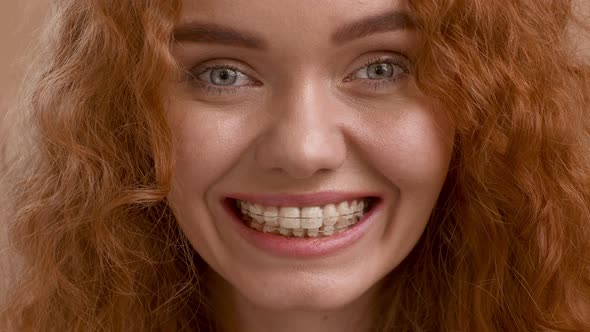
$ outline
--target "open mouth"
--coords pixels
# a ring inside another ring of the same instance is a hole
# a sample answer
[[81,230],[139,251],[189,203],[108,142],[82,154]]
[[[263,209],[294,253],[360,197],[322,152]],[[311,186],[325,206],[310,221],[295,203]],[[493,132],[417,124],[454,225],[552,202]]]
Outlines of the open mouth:
[[379,202],[379,197],[367,197],[354,200],[343,201],[338,203],[321,206],[293,207],[263,206],[251,202],[230,198],[226,198],[234,214],[248,227],[259,232],[275,234],[286,237],[309,238],[315,238],[326,237],[345,232],[363,220],[365,215]]

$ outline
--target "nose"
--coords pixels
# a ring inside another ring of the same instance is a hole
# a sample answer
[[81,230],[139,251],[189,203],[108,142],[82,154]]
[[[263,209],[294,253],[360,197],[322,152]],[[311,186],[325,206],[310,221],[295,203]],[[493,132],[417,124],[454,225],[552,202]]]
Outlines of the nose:
[[333,170],[339,168],[343,163],[346,157],[346,145],[340,126],[338,105],[325,90],[310,83],[297,88],[291,88],[289,92],[273,98],[269,111],[272,115],[268,129],[258,142],[255,155],[258,165],[266,171],[277,172],[296,179],[304,179],[312,176],[321,170]]

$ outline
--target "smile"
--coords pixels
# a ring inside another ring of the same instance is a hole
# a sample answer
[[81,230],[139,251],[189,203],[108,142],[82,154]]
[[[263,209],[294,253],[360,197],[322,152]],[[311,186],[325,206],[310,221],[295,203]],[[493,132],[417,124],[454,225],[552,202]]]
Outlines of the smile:
[[375,199],[370,197],[317,206],[295,207],[265,206],[248,201],[235,199],[233,203],[234,211],[248,227],[257,231],[290,237],[308,238],[327,237],[344,232],[356,225],[372,207]]

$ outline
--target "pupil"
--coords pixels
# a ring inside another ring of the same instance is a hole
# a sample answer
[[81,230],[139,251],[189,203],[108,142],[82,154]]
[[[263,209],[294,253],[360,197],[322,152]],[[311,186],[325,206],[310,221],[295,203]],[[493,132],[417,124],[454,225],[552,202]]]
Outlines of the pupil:
[[369,78],[374,79],[380,79],[390,77],[393,75],[393,68],[391,64],[378,64],[371,66],[369,69]]
[[237,82],[238,76],[237,72],[229,69],[222,68],[218,69],[211,70],[210,76],[211,82],[217,85],[227,86],[232,85]]

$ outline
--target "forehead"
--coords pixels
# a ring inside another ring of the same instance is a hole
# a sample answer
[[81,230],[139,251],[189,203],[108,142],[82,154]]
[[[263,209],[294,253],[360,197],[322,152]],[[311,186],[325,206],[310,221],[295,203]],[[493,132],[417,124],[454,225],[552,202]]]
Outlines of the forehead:
[[306,34],[320,34],[325,30],[333,29],[345,23],[357,20],[364,17],[378,15],[401,10],[408,11],[404,0],[264,0],[183,0],[183,9],[181,17],[181,23],[193,21],[203,21],[214,22],[225,25],[248,28],[255,31],[274,32],[279,35],[284,32]]
[[360,38],[384,32],[403,31],[407,32],[413,30],[413,21],[403,0],[314,0],[246,0],[184,0],[181,18],[175,30],[176,41],[192,41],[209,42],[213,41],[242,46],[248,48],[268,50],[273,49],[288,57],[301,53],[306,57],[315,52],[323,53],[331,47],[345,44]]

